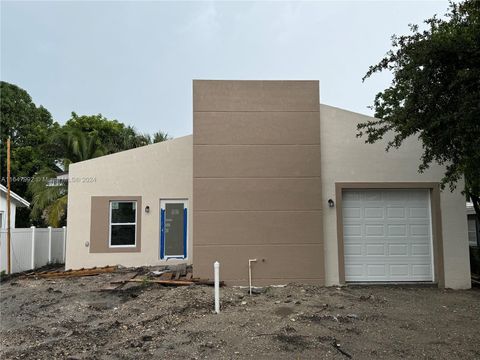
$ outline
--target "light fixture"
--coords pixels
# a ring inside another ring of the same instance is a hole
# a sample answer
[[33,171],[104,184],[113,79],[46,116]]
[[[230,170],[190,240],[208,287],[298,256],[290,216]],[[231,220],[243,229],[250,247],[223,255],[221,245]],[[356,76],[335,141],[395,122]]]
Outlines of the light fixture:
[[328,206],[331,208],[333,208],[335,204],[333,200],[331,199],[329,199],[328,202]]
[[150,209],[151,208],[147,205],[145,208],[145,212],[148,213],[149,213]]

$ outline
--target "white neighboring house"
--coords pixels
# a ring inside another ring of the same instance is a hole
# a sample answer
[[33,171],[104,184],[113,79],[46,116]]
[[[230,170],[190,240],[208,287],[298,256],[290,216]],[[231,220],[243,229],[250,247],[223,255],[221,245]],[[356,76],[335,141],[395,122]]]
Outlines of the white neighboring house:
[[[0,185],[0,229],[7,229],[7,189],[4,185]],[[30,206],[30,203],[12,191],[10,192],[11,206],[10,210],[11,222],[11,228],[15,228],[15,223],[16,207],[26,207]]]
[[477,218],[476,215],[472,202],[467,202],[467,211],[468,229],[469,245],[472,246],[480,246],[480,223]]

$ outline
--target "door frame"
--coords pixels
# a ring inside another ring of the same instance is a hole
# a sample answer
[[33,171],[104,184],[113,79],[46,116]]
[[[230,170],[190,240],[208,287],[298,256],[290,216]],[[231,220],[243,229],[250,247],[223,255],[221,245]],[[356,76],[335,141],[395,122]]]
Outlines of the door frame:
[[[187,260],[189,255],[188,248],[188,198],[168,198],[166,199],[160,199],[160,227],[159,256],[160,260],[176,259]],[[183,228],[184,240],[184,253],[176,255],[165,255],[165,240],[164,226],[165,220],[165,205],[168,203],[183,203],[184,207],[184,224]]]
[[338,255],[338,265],[339,281],[342,285],[346,284],[345,277],[344,241],[343,232],[342,196],[343,190],[354,189],[378,189],[382,190],[389,189],[430,189],[430,209],[432,233],[431,232],[433,251],[433,267],[434,271],[433,276],[434,282],[440,287],[444,288],[444,265],[443,244],[440,199],[440,183],[430,182],[335,182],[336,216]]

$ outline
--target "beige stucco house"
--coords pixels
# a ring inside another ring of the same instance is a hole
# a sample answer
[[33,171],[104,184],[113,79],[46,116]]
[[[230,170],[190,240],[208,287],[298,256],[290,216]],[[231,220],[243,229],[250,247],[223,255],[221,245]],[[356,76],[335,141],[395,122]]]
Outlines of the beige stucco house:
[[229,284],[248,284],[248,260],[257,259],[252,265],[254,285],[279,284],[295,282],[329,285],[378,282],[384,283],[423,282],[451,288],[470,288],[470,278],[465,200],[460,192],[440,191],[439,182],[445,169],[436,165],[422,175],[417,172],[422,145],[413,137],[397,151],[384,152],[385,143],[367,144],[356,136],[356,126],[370,117],[319,103],[319,81],[215,81],[199,80],[193,82],[193,135],[74,164],[70,166],[66,268],[75,268],[119,264],[133,266],[184,263],[193,264],[195,276],[212,278],[214,260],[221,262],[221,277]]

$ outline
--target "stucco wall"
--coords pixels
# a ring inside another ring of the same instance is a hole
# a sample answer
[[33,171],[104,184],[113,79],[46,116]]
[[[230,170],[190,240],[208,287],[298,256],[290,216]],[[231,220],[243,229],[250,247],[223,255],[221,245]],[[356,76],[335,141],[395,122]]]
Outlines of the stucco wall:
[[194,212],[194,275],[202,277],[213,277],[213,261],[220,260],[222,277],[228,284],[248,285],[248,259],[258,259],[253,265],[253,281],[255,285],[295,282],[323,284],[323,261],[319,119],[319,90],[318,81],[194,81],[194,177],[193,181],[195,201]]
[[[385,142],[379,142],[375,144],[365,144],[363,139],[356,138],[356,124],[370,119],[370,117],[325,105],[320,105],[321,160],[323,205],[327,204],[328,199],[335,199],[335,182],[439,182],[442,177],[444,169],[436,165],[421,175],[417,171],[422,151],[420,143],[414,138],[410,139],[399,149],[384,153]],[[440,197],[444,258],[444,266],[445,286],[452,288],[470,288],[470,278],[466,219],[465,212],[465,198],[460,192],[464,184],[459,183],[456,191],[452,193],[447,189],[442,192]],[[326,281],[326,285],[334,285],[339,283],[336,210],[324,206],[324,226]]]
[[[191,210],[193,205],[192,192],[192,135],[114,154],[70,165],[69,195],[67,229],[66,268],[76,268],[120,264],[126,266],[137,266],[184,262],[192,263],[192,231]],[[142,204],[137,214],[141,217],[141,251],[128,253],[90,253],[84,242],[90,242],[91,196],[125,196],[142,196]],[[188,242],[187,261],[173,260],[163,261],[159,259],[160,209],[160,199],[185,199],[189,200]],[[86,182],[89,177],[95,178],[95,182]],[[148,214],[144,210],[147,205],[151,208]]]

